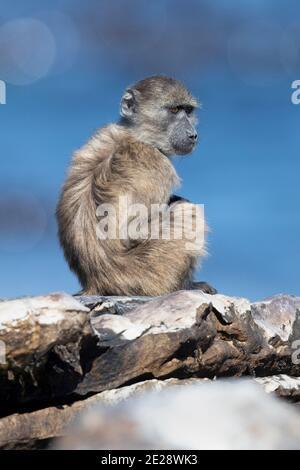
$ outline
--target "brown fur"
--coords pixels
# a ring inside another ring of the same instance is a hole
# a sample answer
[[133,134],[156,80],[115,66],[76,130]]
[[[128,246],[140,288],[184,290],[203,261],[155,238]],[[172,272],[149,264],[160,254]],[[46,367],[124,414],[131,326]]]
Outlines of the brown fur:
[[[160,240],[147,239],[131,245],[121,240],[99,240],[95,230],[98,222],[96,212],[98,204],[110,202],[117,208],[119,196],[129,195],[133,202],[142,203],[148,207],[154,203],[168,203],[172,190],[180,181],[168,157],[152,145],[142,142],[130,127],[112,124],[100,130],[74,155],[67,180],[63,188],[57,210],[60,240],[67,260],[71,268],[78,276],[85,294],[116,295],[145,295],[154,296],[190,287],[192,280],[192,276],[198,256],[204,253],[204,249],[197,252],[187,251],[185,247],[186,240]],[[188,211],[192,204],[185,203]]]

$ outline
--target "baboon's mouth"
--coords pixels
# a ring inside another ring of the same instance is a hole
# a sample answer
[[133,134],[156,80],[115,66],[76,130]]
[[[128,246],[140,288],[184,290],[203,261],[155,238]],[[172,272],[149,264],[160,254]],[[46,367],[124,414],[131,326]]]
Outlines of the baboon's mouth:
[[188,143],[185,145],[178,146],[174,148],[176,154],[179,155],[187,155],[191,153],[195,148],[197,144],[198,143]]

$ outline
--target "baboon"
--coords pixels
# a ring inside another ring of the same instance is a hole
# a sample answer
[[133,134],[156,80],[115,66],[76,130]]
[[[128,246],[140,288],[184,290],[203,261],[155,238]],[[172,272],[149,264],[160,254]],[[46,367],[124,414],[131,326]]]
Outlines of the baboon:
[[117,223],[122,214],[119,204],[120,197],[128,197],[131,203],[138,203],[150,209],[152,205],[163,205],[163,211],[139,221],[140,226],[157,223],[159,227],[166,216],[170,216],[171,229],[179,209],[184,215],[195,209],[194,205],[176,196],[171,196],[173,188],[179,184],[179,179],[169,157],[175,155],[185,155],[194,150],[197,140],[195,109],[198,105],[197,101],[181,82],[165,76],[153,76],[142,80],[126,89],[121,101],[119,122],[99,129],[84,146],[74,154],[67,179],[63,187],[57,209],[57,216],[60,241],[70,268],[77,274],[83,289],[82,293],[89,295],[138,295],[155,296],[182,289],[199,288],[213,294],[215,290],[205,283],[193,283],[193,275],[197,262],[205,253],[205,246],[191,250],[186,249],[187,238],[176,239],[172,236],[168,239],[146,237],[138,240],[131,240],[129,235],[125,238],[101,239],[97,233],[99,218],[97,208],[103,204],[111,203],[117,214]]

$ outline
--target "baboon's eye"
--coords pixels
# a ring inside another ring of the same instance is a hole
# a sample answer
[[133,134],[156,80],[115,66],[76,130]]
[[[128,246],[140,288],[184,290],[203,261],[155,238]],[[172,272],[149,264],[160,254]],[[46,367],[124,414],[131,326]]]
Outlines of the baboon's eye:
[[191,115],[193,113],[194,109],[194,107],[192,106],[185,106],[185,111],[187,115]]
[[180,111],[180,107],[178,106],[176,107],[170,107],[169,110],[171,113],[176,114]]

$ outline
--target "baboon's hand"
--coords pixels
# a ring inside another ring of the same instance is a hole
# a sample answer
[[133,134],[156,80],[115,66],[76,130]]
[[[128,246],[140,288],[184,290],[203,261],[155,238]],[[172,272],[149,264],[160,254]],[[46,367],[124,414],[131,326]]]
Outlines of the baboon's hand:
[[175,195],[171,195],[168,203],[169,206],[175,203],[180,202],[190,202],[189,200],[180,196]]
[[218,292],[216,289],[206,282],[196,281],[198,282],[193,282],[192,287],[193,290],[197,290],[198,289],[205,293],[213,295],[217,294]]

